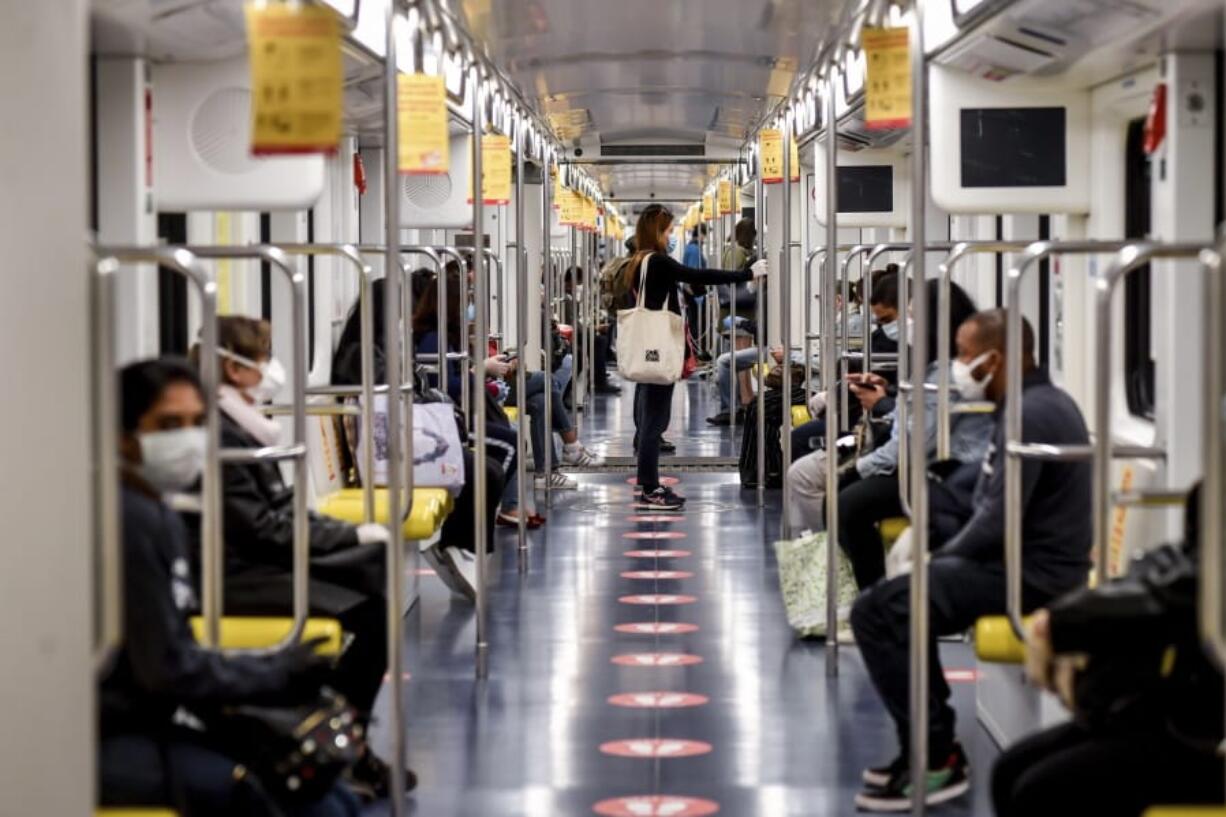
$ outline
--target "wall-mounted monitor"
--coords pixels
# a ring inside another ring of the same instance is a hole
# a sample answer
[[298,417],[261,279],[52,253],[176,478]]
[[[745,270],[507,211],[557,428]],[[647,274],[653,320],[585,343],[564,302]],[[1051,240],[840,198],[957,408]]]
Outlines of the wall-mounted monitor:
[[[909,161],[896,149],[867,149],[856,152],[839,151],[836,178],[838,213],[838,226],[843,227],[905,227],[907,223],[907,209],[909,198]],[[813,205],[812,212],[817,223],[825,224],[827,207],[825,145],[819,142],[814,146]]]
[[950,213],[1081,213],[1089,210],[1089,95],[1085,90],[1068,88],[1051,79],[1014,78],[1003,82],[986,81],[946,66],[934,65],[931,70],[931,183],[933,202]]

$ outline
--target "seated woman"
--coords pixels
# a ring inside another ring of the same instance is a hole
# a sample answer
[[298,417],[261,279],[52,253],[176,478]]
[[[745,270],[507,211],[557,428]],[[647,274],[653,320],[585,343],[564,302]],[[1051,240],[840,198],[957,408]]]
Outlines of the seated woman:
[[313,654],[313,646],[307,643],[270,656],[227,656],[199,647],[187,619],[196,603],[188,557],[188,534],[181,518],[160,499],[165,494],[186,490],[198,482],[203,465],[205,397],[192,367],[170,361],[144,361],[127,366],[121,373],[121,492],[124,557],[124,645],[99,692],[101,714],[99,776],[100,800],[105,805],[175,807],[186,817],[220,814],[259,817],[291,813],[311,817],[356,817],[360,809],[353,795],[336,785],[312,804],[274,803],[261,783],[207,733],[178,724],[175,714],[181,709],[201,714],[221,706],[274,701],[289,704],[312,702],[330,673],[325,661]]
[[[466,447],[463,453],[465,472],[468,477],[462,490],[454,499],[454,508],[441,529],[438,547],[429,550],[424,554],[453,591],[471,600],[475,598],[475,565],[473,554],[476,550],[474,473],[475,459],[471,450]],[[332,381],[334,385],[359,385],[361,381],[361,338],[359,305],[355,304],[348,315],[333,358]],[[484,511],[487,520],[488,544],[491,551],[494,545],[493,532],[500,501],[508,476],[504,468],[505,452],[487,450],[485,470],[488,489]],[[376,385],[386,381],[385,332],[385,281],[380,279],[372,283],[371,303],[374,331],[374,376]],[[415,288],[422,285],[423,275],[414,273]],[[431,278],[422,289],[423,294],[430,286]],[[351,440],[351,449],[356,446],[356,440]]]
[[[338,664],[334,685],[368,717],[386,672],[385,526],[374,524],[356,525],[312,513],[308,521],[311,555],[310,614],[337,619],[354,638]],[[273,462],[223,465],[223,529],[227,549],[226,610],[242,615],[288,615],[292,608],[293,487],[285,485],[280,468]],[[282,443],[282,427],[259,411],[285,384],[285,370],[271,354],[271,330],[268,322],[241,316],[222,316],[217,321],[220,384],[217,398],[221,417],[221,445],[226,448],[257,448]],[[199,346],[192,349],[192,361],[199,365]],[[379,769],[379,780],[386,780],[386,769]]]
[[[508,405],[524,405],[531,420],[531,439],[538,486],[544,484],[545,445],[552,440],[546,429],[559,433],[563,442],[561,463],[580,466],[602,465],[602,459],[582,446],[573,422],[564,405],[562,392],[551,377],[548,381],[552,392],[552,416],[546,422],[544,390],[547,381],[544,372],[533,372],[527,376],[526,395],[522,398],[513,391]],[[436,354],[439,347],[438,331],[437,286],[431,286],[415,308],[413,326],[418,353]],[[458,267],[454,263],[448,265],[448,314],[458,314],[460,298]],[[447,364],[446,390],[453,400],[459,401],[461,394],[461,367],[457,362]],[[462,348],[459,320],[449,320],[447,350],[453,352]],[[551,488],[576,488],[578,484],[558,472],[549,476]],[[501,370],[500,360],[492,358],[485,361],[485,374],[498,374]],[[508,430],[514,435],[514,428],[493,430],[492,425],[487,423],[487,435],[504,437]],[[504,492],[503,505],[505,510],[508,498]]]
[[1100,814],[1116,817],[1139,817],[1150,807],[1166,804],[1210,805],[1223,803],[1224,774],[1220,748],[1223,736],[1223,679],[1220,671],[1205,653],[1198,629],[1198,486],[1188,501],[1183,544],[1159,547],[1131,564],[1127,574],[1097,588],[1075,590],[1036,612],[1030,622],[1026,672],[1036,685],[1056,693],[1072,714],[1071,721],[1041,731],[1009,747],[998,757],[992,773],[992,795],[996,816]]

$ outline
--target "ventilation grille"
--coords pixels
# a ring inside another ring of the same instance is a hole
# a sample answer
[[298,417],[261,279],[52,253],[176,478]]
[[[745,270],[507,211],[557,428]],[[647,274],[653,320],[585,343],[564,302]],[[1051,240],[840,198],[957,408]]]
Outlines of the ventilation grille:
[[606,145],[601,147],[601,155],[605,157],[646,157],[650,156],[691,157],[700,157],[705,156],[705,145],[699,144],[668,144],[664,145]]
[[249,89],[234,87],[215,89],[196,109],[190,122],[190,138],[192,148],[206,166],[215,171],[229,175],[240,175],[252,172],[258,165],[258,160],[251,156],[249,139],[251,96]]
[[424,209],[432,209],[440,207],[447,203],[453,191],[453,184],[450,174],[440,174],[438,175],[408,176],[402,177],[402,189],[405,200],[416,207]]

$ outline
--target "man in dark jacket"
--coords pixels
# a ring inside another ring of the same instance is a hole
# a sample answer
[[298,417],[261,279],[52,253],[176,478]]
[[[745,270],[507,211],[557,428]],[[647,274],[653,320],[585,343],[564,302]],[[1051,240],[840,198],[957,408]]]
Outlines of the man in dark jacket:
[[[996,439],[987,452],[974,492],[972,517],[954,537],[933,554],[929,567],[930,622],[929,725],[930,768],[926,777],[928,803],[933,804],[953,799],[968,790],[967,761],[955,738],[955,714],[948,702],[950,694],[938,656],[936,637],[964,632],[980,617],[1005,612],[1003,422],[1000,415],[1007,390],[1022,397],[1024,442],[1056,444],[1087,444],[1089,439],[1083,419],[1071,396],[1054,386],[1034,362],[1034,334],[1027,323],[1023,343],[1023,383],[1006,382],[1004,310],[994,310],[975,314],[958,331],[975,333],[979,348],[989,349],[969,374],[998,407]],[[1028,611],[1084,583],[1088,572],[1092,533],[1091,508],[1091,468],[1088,462],[1030,461],[1022,465],[1024,606]],[[852,610],[851,623],[869,675],[896,725],[901,748],[909,745],[909,663],[910,577],[903,576],[878,583],[861,595]],[[857,807],[872,811],[898,810],[910,800],[910,776],[905,751],[889,766],[865,770],[866,789],[856,798]]]

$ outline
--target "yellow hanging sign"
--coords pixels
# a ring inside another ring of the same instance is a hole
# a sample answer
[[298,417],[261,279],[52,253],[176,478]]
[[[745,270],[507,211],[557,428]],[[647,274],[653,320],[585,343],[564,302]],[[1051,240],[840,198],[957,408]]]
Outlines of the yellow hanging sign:
[[793,137],[789,139],[790,151],[790,163],[789,167],[790,173],[790,180],[794,183],[800,181],[800,163],[798,141]]
[[555,168],[550,168],[553,174],[554,182],[552,205],[554,209],[560,210],[564,199],[568,192],[563,184],[561,173]]
[[295,154],[336,151],[342,134],[343,110],[343,67],[340,30],[336,14],[327,7],[302,5],[249,5],[245,8],[251,81],[251,150],[254,155]]
[[893,28],[866,28],[862,32],[862,46],[866,59],[865,104],[865,124],[869,130],[883,130],[910,127],[912,120],[912,85],[909,29],[901,27]]
[[450,137],[448,127],[447,95],[444,77],[424,74],[399,74],[397,87],[398,135],[398,164],[400,173],[406,175],[444,175],[450,171]]
[[[509,137],[498,134],[488,134],[483,136],[481,145],[482,163],[482,194],[483,202],[490,205],[509,204],[511,196],[511,169],[512,161]],[[471,164],[471,149],[470,152],[470,176],[468,200],[471,204],[473,198]]]
[[776,129],[763,129],[759,135],[760,174],[764,184],[774,184],[783,182],[783,133]]
[[733,188],[731,180],[721,179],[718,185],[718,201],[719,215],[722,216],[733,213]]
[[559,223],[564,226],[578,226],[582,219],[583,213],[583,203],[582,196],[576,192],[563,187],[559,202]]
[[715,218],[713,195],[707,192],[703,197],[701,215],[703,221],[709,221]]
[[743,210],[742,199],[742,192],[739,186],[734,189],[734,214],[739,218]]

